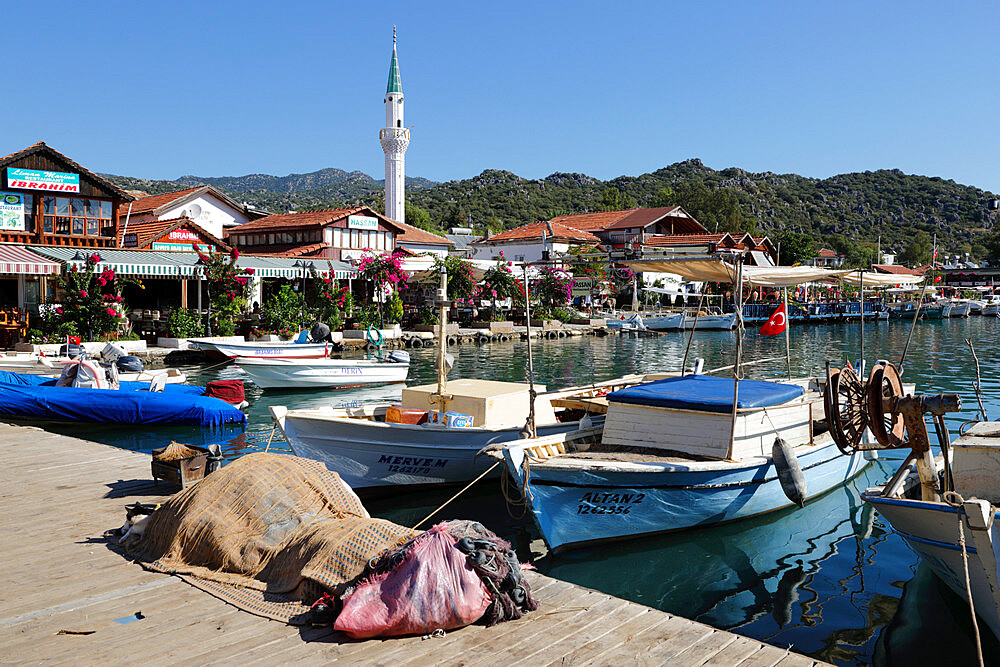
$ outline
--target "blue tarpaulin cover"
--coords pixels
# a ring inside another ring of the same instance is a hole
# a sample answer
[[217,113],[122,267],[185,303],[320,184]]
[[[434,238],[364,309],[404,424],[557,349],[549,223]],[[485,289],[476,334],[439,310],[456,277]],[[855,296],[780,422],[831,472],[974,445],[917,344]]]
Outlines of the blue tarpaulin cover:
[[[712,412],[731,412],[733,405],[733,379],[701,375],[688,375],[681,377],[669,378],[627,388],[608,394],[607,399],[612,402]],[[740,380],[737,407],[742,408],[768,407],[786,402],[803,394],[805,389],[796,385],[756,380]]]
[[246,417],[242,411],[219,399],[200,395],[205,391],[202,387],[174,384],[166,385],[163,392],[148,392],[149,382],[121,382],[119,390],[55,387],[55,380],[41,376],[0,371],[0,415],[47,420],[119,423],[128,424],[177,424],[215,427],[231,423],[245,423]]

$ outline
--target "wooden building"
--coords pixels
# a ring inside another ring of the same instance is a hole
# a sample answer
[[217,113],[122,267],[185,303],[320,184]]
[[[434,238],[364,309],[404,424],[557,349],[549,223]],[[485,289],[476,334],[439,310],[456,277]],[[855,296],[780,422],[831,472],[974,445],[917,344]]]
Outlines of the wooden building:
[[273,215],[254,220],[227,230],[226,241],[243,252],[291,257],[310,257],[346,261],[359,258],[366,250],[390,253],[397,247],[397,238],[405,233],[407,229],[366,206]]
[[134,198],[107,180],[93,173],[44,143],[39,143],[0,159],[0,196],[5,204],[0,230],[0,242],[35,245],[105,248],[115,247],[122,204]]

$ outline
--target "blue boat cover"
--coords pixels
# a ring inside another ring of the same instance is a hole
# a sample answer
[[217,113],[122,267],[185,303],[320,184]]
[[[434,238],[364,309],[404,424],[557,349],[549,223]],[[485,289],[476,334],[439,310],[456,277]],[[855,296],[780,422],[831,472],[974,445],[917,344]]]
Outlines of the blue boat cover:
[[173,424],[215,427],[231,423],[245,423],[247,417],[242,411],[219,399],[202,395],[204,388],[195,386],[174,384],[165,386],[163,393],[147,391],[149,384],[141,382],[122,382],[119,390],[56,387],[53,378],[0,371],[0,415],[45,420],[116,423],[129,424]]
[[[688,375],[646,383],[607,394],[608,401],[623,403],[721,413],[731,412],[733,407],[733,379],[701,375]],[[803,394],[805,389],[796,385],[756,380],[741,380],[739,386],[737,408],[768,407],[786,402]]]

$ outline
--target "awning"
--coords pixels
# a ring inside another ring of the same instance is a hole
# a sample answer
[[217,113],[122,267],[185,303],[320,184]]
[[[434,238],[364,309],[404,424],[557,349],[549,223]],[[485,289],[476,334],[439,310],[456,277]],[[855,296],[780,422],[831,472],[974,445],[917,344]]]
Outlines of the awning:
[[[121,275],[132,275],[148,277],[183,278],[195,278],[199,275],[198,254],[193,252],[168,252],[137,250],[73,248],[67,247],[39,247],[32,247],[35,252],[71,266],[84,264],[88,255],[97,254],[101,259],[97,266],[99,270],[111,268]],[[237,261],[237,267],[244,269],[252,268],[258,278],[283,278],[295,279],[303,277],[303,268],[294,266],[296,259],[241,255]],[[354,274],[353,268],[339,260],[313,261],[317,271],[322,272],[332,269],[336,278],[348,278]]]
[[922,282],[926,276],[911,274],[896,274],[876,273],[868,271],[862,273],[858,271],[853,271],[841,277],[844,283],[855,286],[863,285],[865,287],[880,287],[902,285],[912,285]]
[[21,245],[0,245],[0,274],[42,275],[59,274],[61,270],[61,265],[35,253]]

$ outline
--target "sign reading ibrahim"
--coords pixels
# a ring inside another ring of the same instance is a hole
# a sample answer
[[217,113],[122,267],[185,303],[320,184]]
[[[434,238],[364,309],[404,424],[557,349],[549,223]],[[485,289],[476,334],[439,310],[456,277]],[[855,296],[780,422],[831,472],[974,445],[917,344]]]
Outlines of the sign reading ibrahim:
[[25,231],[25,226],[24,195],[19,193],[7,192],[0,192],[0,230],[9,231]]
[[348,228],[352,229],[369,230],[374,231],[378,230],[379,224],[379,220],[374,217],[355,215],[350,215],[348,218]]
[[8,187],[22,189],[40,190],[73,193],[80,193],[79,175],[65,172],[42,171],[7,167],[7,174]]

